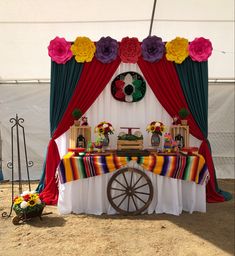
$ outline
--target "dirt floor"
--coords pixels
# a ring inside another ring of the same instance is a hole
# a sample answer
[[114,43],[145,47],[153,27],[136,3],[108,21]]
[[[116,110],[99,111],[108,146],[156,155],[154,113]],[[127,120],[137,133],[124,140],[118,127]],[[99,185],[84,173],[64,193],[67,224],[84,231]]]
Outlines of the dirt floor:
[[[162,256],[169,255],[185,255],[192,256],[201,255],[205,256],[212,255],[234,255],[234,180],[219,180],[219,184],[220,188],[233,194],[233,200],[222,203],[207,204],[207,213],[196,213],[190,214],[185,212],[179,216],[175,216],[167,214],[158,214],[127,217],[117,215],[113,216],[101,215],[103,216],[79,215],[72,214],[64,216],[59,215],[56,207],[50,206],[46,206],[44,213],[52,212],[52,214],[43,216],[42,222],[39,218],[34,218],[26,223],[17,226],[12,224],[12,218],[16,215],[13,212],[11,217],[5,219],[0,216],[0,255],[3,256],[33,256],[49,255],[66,256],[91,256],[95,255],[100,256],[108,255],[117,256],[125,255],[126,256],[148,256],[158,255]],[[0,213],[10,210],[11,202],[11,183],[0,183]],[[31,186],[36,189],[36,183]]]

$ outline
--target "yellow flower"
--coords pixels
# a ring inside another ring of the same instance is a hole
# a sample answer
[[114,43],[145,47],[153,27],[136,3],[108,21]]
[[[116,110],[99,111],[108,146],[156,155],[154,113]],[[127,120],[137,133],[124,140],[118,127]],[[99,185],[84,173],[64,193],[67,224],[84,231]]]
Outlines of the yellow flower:
[[175,39],[171,41],[166,43],[166,59],[169,61],[175,61],[175,63],[180,64],[187,58],[189,54],[188,45],[188,40],[184,38],[176,37]]
[[156,131],[155,130],[155,126],[153,125],[151,125],[150,130],[152,132]]
[[100,134],[104,134],[104,129],[103,128],[99,128],[99,132]]
[[30,200],[35,200],[40,197],[39,196],[38,194],[31,194],[30,196]]
[[94,56],[96,49],[94,42],[92,42],[89,38],[85,37],[77,37],[74,43],[71,47],[71,50],[77,62],[91,62]]
[[31,199],[27,202],[30,207],[32,207],[36,205],[36,200],[32,199]]
[[21,197],[17,197],[16,199],[15,197],[14,203],[15,205],[20,204],[23,200],[23,198]]

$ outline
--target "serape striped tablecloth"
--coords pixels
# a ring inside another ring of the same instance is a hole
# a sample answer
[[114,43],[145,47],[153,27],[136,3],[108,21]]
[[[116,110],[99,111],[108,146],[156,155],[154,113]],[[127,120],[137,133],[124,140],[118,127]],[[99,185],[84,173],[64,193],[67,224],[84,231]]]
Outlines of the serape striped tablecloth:
[[92,177],[103,174],[112,172],[116,170],[126,166],[130,160],[134,160],[142,167],[147,171],[153,172],[153,173],[164,176],[188,181],[192,181],[198,184],[202,184],[208,179],[209,175],[205,161],[202,155],[197,154],[192,156],[178,155],[161,155],[151,154],[148,156],[130,157],[116,156],[115,154],[105,155],[94,155],[76,156],[71,151],[64,156],[59,165],[58,172],[61,184],[68,182],[84,178]]

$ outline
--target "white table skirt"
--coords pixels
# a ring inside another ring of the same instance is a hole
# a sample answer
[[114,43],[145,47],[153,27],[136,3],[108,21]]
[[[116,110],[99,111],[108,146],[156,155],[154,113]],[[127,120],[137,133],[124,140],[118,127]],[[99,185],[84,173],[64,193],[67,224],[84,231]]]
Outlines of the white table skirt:
[[[151,181],[153,186],[153,200],[145,212],[149,214],[156,213],[166,213],[176,215],[181,214],[183,210],[192,213],[193,211],[206,212],[206,192],[205,185],[196,184],[195,182],[191,182],[160,176],[144,170],[138,166],[142,170],[147,174]],[[110,214],[115,214],[117,213],[110,204],[107,197],[107,185],[109,180],[113,173],[109,173],[103,175],[74,181],[62,184],[59,185],[59,190],[58,209],[61,214],[65,214],[74,213],[78,214],[83,213],[98,215],[103,213]],[[128,167],[137,167],[136,164],[131,163]]]

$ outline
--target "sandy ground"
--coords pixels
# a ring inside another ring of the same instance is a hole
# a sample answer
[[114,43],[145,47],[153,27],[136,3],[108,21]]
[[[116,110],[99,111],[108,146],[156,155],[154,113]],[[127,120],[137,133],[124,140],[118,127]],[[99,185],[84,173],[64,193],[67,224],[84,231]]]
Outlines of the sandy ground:
[[[207,213],[196,213],[190,214],[185,212],[178,216],[163,214],[144,215],[132,217],[101,215],[103,216],[79,215],[70,215],[62,216],[58,214],[56,206],[46,206],[44,213],[52,212],[52,214],[43,216],[42,222],[39,218],[34,218],[27,222],[17,226],[12,224],[12,218],[16,215],[13,212],[11,217],[6,219],[0,218],[0,256],[7,256],[16,255],[33,256],[50,255],[91,256],[95,255],[100,256],[107,255],[122,256],[120,255],[131,256],[148,256],[158,255],[162,256],[169,255],[186,255],[190,256],[203,255],[234,255],[234,199],[223,203],[207,204]],[[0,186],[0,213],[10,210],[11,202],[11,183],[2,183]],[[232,193],[234,198],[234,180],[219,180],[220,188],[224,190]],[[36,189],[36,183],[31,186]]]

